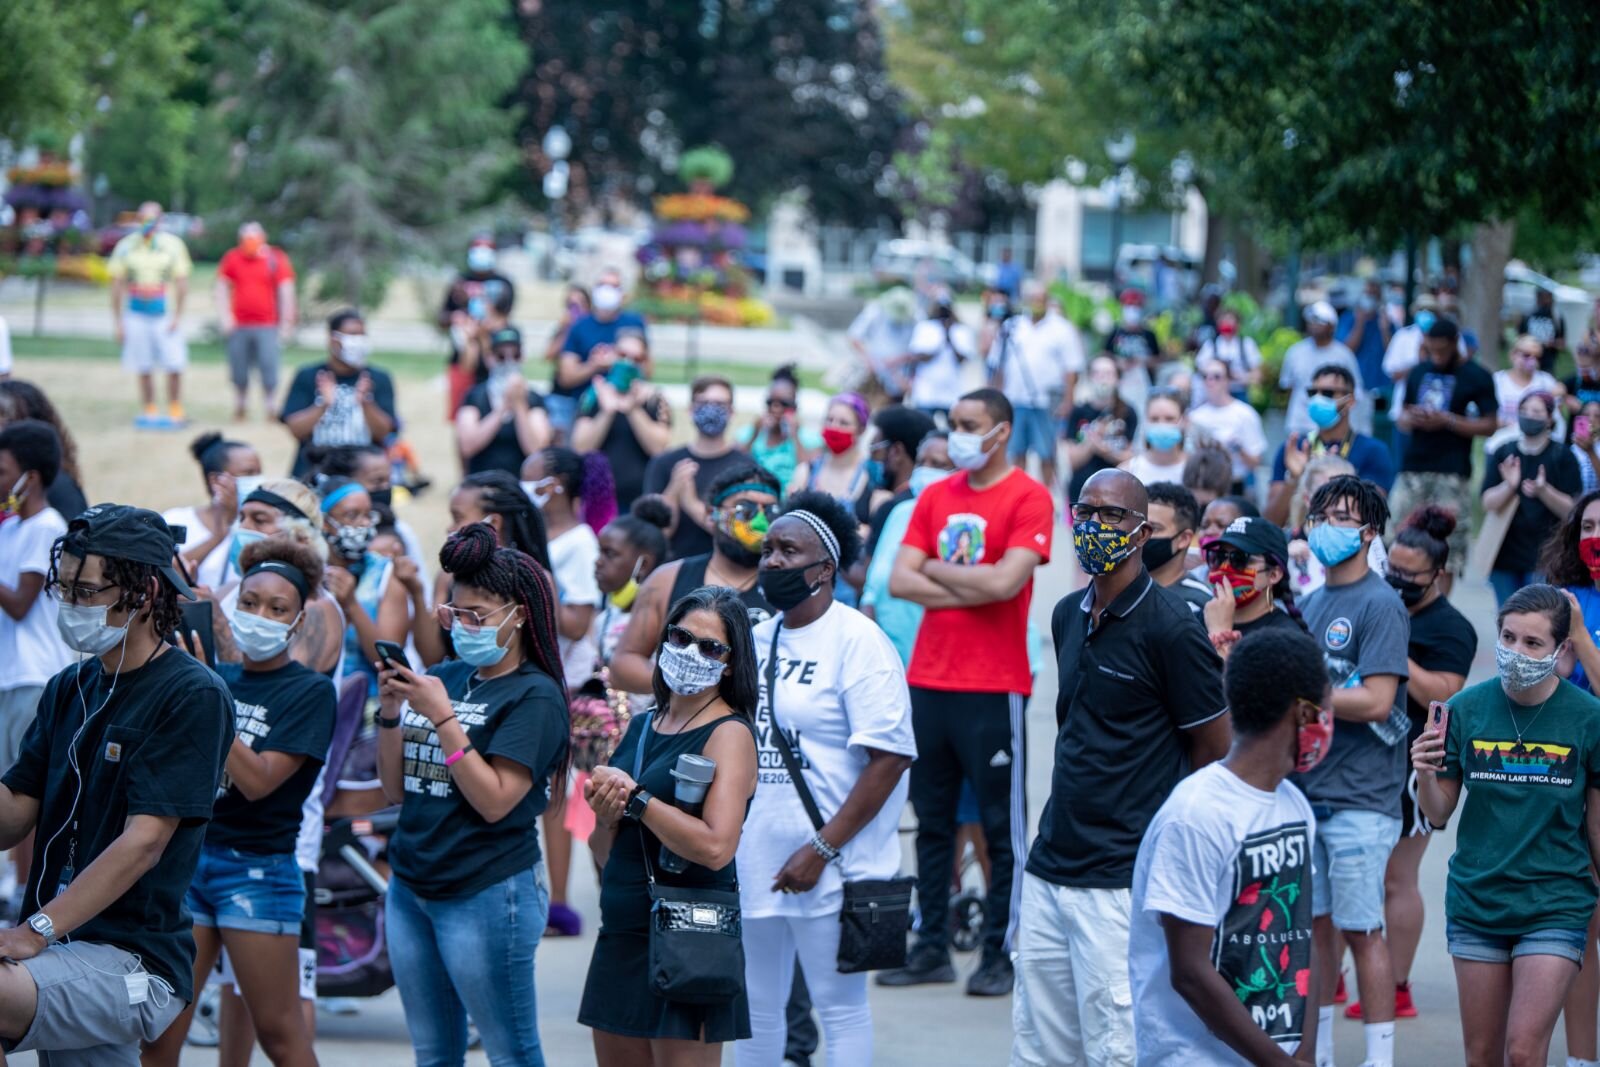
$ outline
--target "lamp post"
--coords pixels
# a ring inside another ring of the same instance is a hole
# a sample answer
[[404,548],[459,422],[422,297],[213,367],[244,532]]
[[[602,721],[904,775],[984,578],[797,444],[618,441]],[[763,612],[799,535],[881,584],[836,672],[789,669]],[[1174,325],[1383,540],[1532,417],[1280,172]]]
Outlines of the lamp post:
[[1121,243],[1122,203],[1122,186],[1126,166],[1131,159],[1136,148],[1136,138],[1131,132],[1125,131],[1114,138],[1108,138],[1104,144],[1107,156],[1115,168],[1111,188],[1110,271],[1113,289],[1117,283],[1115,271]]
[[543,191],[550,204],[549,216],[551,236],[554,248],[550,261],[552,275],[561,237],[562,202],[567,194],[570,171],[568,160],[572,147],[572,139],[562,125],[556,123],[547,130],[541,142],[542,153],[552,162],[543,180]]

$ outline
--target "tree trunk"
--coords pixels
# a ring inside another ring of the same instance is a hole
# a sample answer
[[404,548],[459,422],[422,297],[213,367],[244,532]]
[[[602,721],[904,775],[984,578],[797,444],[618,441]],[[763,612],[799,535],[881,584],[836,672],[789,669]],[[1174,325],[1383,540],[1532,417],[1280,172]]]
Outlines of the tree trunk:
[[1266,296],[1267,279],[1271,266],[1270,256],[1254,239],[1249,223],[1235,216],[1213,213],[1208,216],[1206,250],[1202,276],[1206,280],[1218,280],[1218,267],[1225,254],[1229,255],[1236,270],[1234,288],[1248,293],[1259,301]]
[[1463,276],[1460,294],[1463,325],[1476,333],[1480,344],[1479,363],[1490,369],[1499,367],[1502,361],[1503,333],[1500,317],[1503,295],[1503,279],[1505,267],[1511,256],[1516,227],[1514,219],[1483,222],[1474,228],[1470,242],[1471,262]]

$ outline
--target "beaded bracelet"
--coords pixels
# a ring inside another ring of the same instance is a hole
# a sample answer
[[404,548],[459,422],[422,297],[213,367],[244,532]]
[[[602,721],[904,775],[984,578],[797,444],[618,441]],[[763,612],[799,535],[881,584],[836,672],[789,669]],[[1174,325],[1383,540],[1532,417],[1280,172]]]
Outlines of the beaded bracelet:
[[812,848],[827,862],[832,862],[839,857],[840,851],[825,840],[819,831],[815,831],[811,837],[809,842]]
[[1209,634],[1209,639],[1215,650],[1219,652],[1223,649],[1231,646],[1242,638],[1241,632],[1237,630],[1226,630]]

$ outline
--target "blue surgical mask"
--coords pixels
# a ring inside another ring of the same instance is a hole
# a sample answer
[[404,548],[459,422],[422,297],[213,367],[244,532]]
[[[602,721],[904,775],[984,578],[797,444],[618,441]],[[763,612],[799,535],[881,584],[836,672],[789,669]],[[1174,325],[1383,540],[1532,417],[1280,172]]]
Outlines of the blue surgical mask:
[[1362,546],[1361,532],[1365,527],[1342,527],[1323,522],[1311,527],[1307,539],[1311,551],[1325,567],[1334,567],[1350,559]]
[[1319,395],[1310,398],[1307,407],[1307,414],[1314,424],[1320,429],[1326,430],[1337,424],[1340,417],[1340,411],[1338,401],[1328,397]]
[[1145,427],[1145,439],[1150,448],[1160,451],[1175,449],[1181,444],[1183,434],[1179,426],[1172,424],[1150,424]]
[[451,628],[451,638],[456,654],[461,660],[479,668],[493,666],[501,661],[509,650],[498,643],[498,635],[506,620],[502,620],[501,625],[491,628],[485,627],[475,632],[468,632],[458,618]]
[[233,536],[228,559],[228,565],[230,572],[237,574],[241,571],[239,563],[241,553],[244,548],[265,539],[265,535],[256,531],[244,529],[236,529]]
[[1421,310],[1416,313],[1414,321],[1416,326],[1423,332],[1426,333],[1436,321],[1436,317],[1435,313],[1429,310]]
[[949,476],[951,472],[938,468],[919,466],[913,469],[909,478],[909,487],[914,497],[918,496],[929,486]]

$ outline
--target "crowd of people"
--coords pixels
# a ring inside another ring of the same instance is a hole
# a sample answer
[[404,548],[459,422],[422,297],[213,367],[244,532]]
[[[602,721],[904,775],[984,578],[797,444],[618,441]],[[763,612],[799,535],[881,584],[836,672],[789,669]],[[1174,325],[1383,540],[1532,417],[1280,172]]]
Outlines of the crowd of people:
[[[809,1062],[819,1020],[830,1064],[856,1067],[874,1056],[868,973],[885,989],[955,982],[963,934],[978,948],[965,993],[1011,1000],[1013,1065],[1332,1062],[1336,1003],[1362,1025],[1367,1067],[1392,1067],[1425,914],[1417,873],[1433,828],[1460,819],[1444,908],[1468,1062],[1542,1063],[1564,1009],[1572,1067],[1598,1063],[1594,849],[1600,846],[1600,711],[1589,680],[1600,676],[1600,384],[1593,337],[1576,346],[1574,377],[1547,379],[1546,339],[1530,329],[1495,375],[1473,360],[1448,307],[1428,295],[1400,322],[1371,290],[1351,310],[1313,304],[1279,379],[1292,401],[1277,449],[1246,396],[1262,380],[1259,350],[1215,304],[1189,361],[1163,351],[1132,294],[1097,356],[1034,282],[986,294],[977,330],[944,298],[892,293],[869,305],[850,333],[871,386],[829,397],[819,426],[802,427],[794,370],[774,372],[759,419],[736,429],[733,383],[714,375],[691,382],[686,429],[653,383],[648,331],[612,270],[571,293],[536,385],[490,243],[476,242],[441,311],[459,480],[448,495],[449,535],[434,552],[396,511],[394,381],[375,365],[359,311],[330,316],[326,360],[294,371],[279,403],[270,388],[292,269],[249,227],[231,272],[239,411],[254,367],[296,449],[289,471],[269,473],[251,442],[210,431],[190,443],[202,482],[193,504],[158,514],[133,502],[87,506],[70,430],[40,390],[15,380],[0,389],[0,843],[11,850],[17,924],[0,934],[0,1043],[63,1063],[178,1063],[203,987],[220,983],[223,1062],[315,1063],[316,903],[325,834],[339,815],[394,812],[367,852],[382,877],[385,946],[418,1064],[460,1064],[474,1039],[497,1065],[543,1064],[535,981],[540,942],[599,925],[578,1014],[602,1066],[719,1064],[724,1043],[745,1067]],[[1051,790],[1031,842],[1026,793],[1027,701],[1053,668],[1057,690]],[[1478,632],[1456,606],[1477,504],[1484,514],[1472,552],[1496,592],[1495,677],[1468,687]],[[1029,624],[1035,580],[1065,522],[1083,585],[1052,606],[1049,642]],[[161,250],[146,231],[133,235],[125,318],[178,313],[133,307]],[[953,905],[970,849],[983,878],[975,929]],[[580,915],[568,889],[597,876],[600,914]],[[914,874],[902,875],[901,824],[914,813]],[[242,292],[273,294],[275,312],[240,310]],[[1477,439],[1486,438],[1482,487],[1471,486]]]

